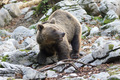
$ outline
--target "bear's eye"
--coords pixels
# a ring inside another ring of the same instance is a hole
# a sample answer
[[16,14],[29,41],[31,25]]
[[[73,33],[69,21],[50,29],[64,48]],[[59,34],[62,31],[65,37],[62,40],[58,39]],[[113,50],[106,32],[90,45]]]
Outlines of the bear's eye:
[[53,29],[53,33],[54,32],[57,30]]

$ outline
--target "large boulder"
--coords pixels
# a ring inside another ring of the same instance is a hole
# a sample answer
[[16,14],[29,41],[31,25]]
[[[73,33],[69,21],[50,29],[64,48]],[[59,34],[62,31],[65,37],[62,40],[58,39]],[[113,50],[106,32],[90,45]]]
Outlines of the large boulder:
[[67,0],[63,0],[63,1],[58,2],[53,8],[49,9],[47,13],[39,20],[43,21],[42,20],[47,18],[55,9],[56,8],[58,8],[69,12],[77,18],[80,22],[84,22],[85,21],[86,22],[91,20],[92,19],[91,16],[87,15],[87,13],[79,4],[78,6],[78,2],[74,0],[74,1]]
[[16,50],[15,44],[14,41],[16,40],[12,39],[7,40],[9,41],[3,41],[0,45],[0,54],[4,52],[7,52]]
[[17,4],[16,3],[12,3],[10,4],[4,5],[4,8],[8,10],[8,11],[12,17],[17,17],[21,15],[21,12]]
[[9,23],[12,19],[11,15],[9,13],[6,9],[2,8],[1,10],[0,8],[0,27],[3,27]]
[[98,16],[100,14],[98,5],[93,1],[95,0],[78,0],[78,5],[79,3],[81,7],[86,10],[86,11],[89,15]]
[[116,34],[119,34],[120,36],[120,20],[116,20],[112,22],[107,24],[100,27],[101,31],[101,35],[103,35],[106,36],[104,35],[108,36],[112,36]]
[[20,26],[18,27],[14,30],[12,34],[12,38],[13,38],[19,41],[24,39],[24,38],[33,36],[35,32],[34,30],[31,30],[23,26]]
[[[105,16],[106,15],[108,11],[113,10],[119,17],[120,15],[120,0],[102,0],[100,4],[101,4],[99,8],[102,15],[103,16]],[[111,13],[111,15],[112,15],[112,14]]]

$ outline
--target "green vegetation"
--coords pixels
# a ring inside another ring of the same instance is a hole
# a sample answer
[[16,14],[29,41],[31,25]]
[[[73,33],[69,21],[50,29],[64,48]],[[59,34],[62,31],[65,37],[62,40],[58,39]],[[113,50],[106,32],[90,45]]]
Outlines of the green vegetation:
[[116,36],[115,39],[120,39],[120,36]]
[[1,61],[3,61],[4,62],[9,60],[9,56],[7,55],[2,57],[1,56]]
[[36,8],[36,13],[39,14],[43,13],[44,15],[47,11],[47,10],[51,8],[51,6],[52,5],[48,4],[49,0],[42,0],[38,5]]
[[31,50],[28,50],[24,49],[26,50],[21,49],[20,51],[25,51],[27,53]]
[[109,50],[112,50],[114,46],[113,44],[109,44]]
[[8,78],[6,79],[8,80],[16,80],[14,78],[10,77]]
[[47,21],[49,17],[49,15],[46,15],[46,17],[40,20],[43,22]]
[[105,25],[106,24],[114,21],[116,19],[110,19],[107,17],[103,18],[98,16],[94,17],[93,18],[93,19],[98,21],[98,23],[102,24],[100,25]]

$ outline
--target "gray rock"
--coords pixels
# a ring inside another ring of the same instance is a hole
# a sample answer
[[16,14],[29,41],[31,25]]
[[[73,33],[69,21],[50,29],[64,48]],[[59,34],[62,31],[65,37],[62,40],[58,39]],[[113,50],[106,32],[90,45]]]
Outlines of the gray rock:
[[[89,54],[85,56],[80,59],[77,60],[84,63],[88,63],[95,60],[94,59],[92,55],[93,54]],[[74,64],[78,67],[84,66],[82,65],[84,64],[76,63]]]
[[[52,69],[59,72],[61,72],[65,67],[65,65],[61,65],[63,66],[59,66]],[[65,63],[61,61],[60,61],[56,63],[58,64]]]
[[[120,41],[114,40],[103,40],[99,42],[97,39],[96,43],[97,42],[96,44],[98,45],[94,46],[94,49],[92,51],[92,55],[94,59],[94,61],[90,64],[95,65],[100,65],[100,64],[112,61],[115,59],[117,60],[117,57],[120,56],[119,52],[120,54],[120,49],[117,49],[116,48],[120,47],[119,43],[120,45]],[[114,49],[116,49],[115,52]],[[111,51],[112,49],[113,51]]]
[[106,72],[102,72],[98,74],[92,74],[92,76],[88,79],[91,80],[107,80],[107,77],[111,76]]
[[34,11],[32,11],[34,10],[30,11],[25,15],[24,19],[26,19],[30,18],[33,14]]
[[12,38],[13,38],[19,41],[24,39],[24,38],[33,36],[34,34],[35,33],[31,30],[30,30],[27,28],[23,26],[20,26],[18,27],[14,30],[12,34]]
[[108,78],[107,80],[120,80],[120,74],[116,74],[118,75],[113,75]]
[[16,3],[12,3],[10,4],[4,5],[4,8],[8,10],[8,11],[12,17],[17,17],[21,15],[21,12],[17,4]]
[[12,3],[16,3],[18,1],[16,0],[11,0],[8,2]]
[[9,39],[8,41],[4,41],[0,46],[0,54],[4,52],[8,52],[16,50],[15,43],[14,44],[13,39]]
[[9,13],[6,9],[2,8],[0,10],[0,27],[3,27],[9,23],[12,19],[11,15]]
[[42,79],[46,77],[47,76],[43,73],[33,69],[29,67],[24,67],[26,66],[12,64],[5,62],[0,62],[0,66],[1,64],[4,68],[9,69],[13,69],[17,72],[21,72],[23,75],[23,80],[37,79]]
[[85,36],[89,33],[88,28],[86,25],[86,24],[83,23],[82,25],[81,23],[82,31],[83,36]]
[[47,71],[46,72],[47,78],[53,78],[58,77],[58,74],[54,71],[49,70]]
[[118,19],[120,17],[114,12],[116,11],[110,10],[106,13],[106,14],[105,18],[110,19]]
[[100,32],[99,28],[97,27],[93,27],[95,28],[92,28],[90,32],[90,36],[98,35]]
[[78,2],[82,8],[86,10],[88,14],[89,13],[91,15],[98,16],[100,14],[99,9],[97,5],[94,1],[95,0],[78,0]]
[[[78,5],[77,1],[73,0],[75,1],[66,0],[62,0],[64,1],[61,1],[56,4],[55,5],[55,6],[59,6],[60,8],[61,9],[69,12],[73,15],[81,22],[86,21],[86,22],[90,20],[91,18],[91,16],[87,15],[87,12],[83,9],[82,9],[80,5]],[[46,13],[48,17],[53,11],[52,9],[49,9],[47,13]],[[45,19],[46,18],[45,14],[40,20]]]
[[71,73],[75,71],[75,68],[74,67],[70,67],[64,70],[66,71],[63,72],[67,73]]
[[21,14],[26,14],[30,8],[31,7],[28,7],[21,9]]
[[101,4],[99,8],[102,14],[102,16],[105,16],[108,11],[113,10],[119,17],[120,15],[120,9],[118,8],[120,8],[119,4],[120,6],[120,1],[118,0],[102,0],[100,4]]
[[120,20],[116,20],[112,22],[102,26],[99,28],[103,31],[101,31],[101,35],[105,35],[103,36],[107,35],[105,36],[111,36],[116,34],[116,33],[120,34]]
[[0,30],[0,36],[4,37],[11,36],[11,33],[7,32],[9,31],[4,30]]
[[88,79],[84,79],[83,77],[73,77],[73,78],[68,76],[64,76],[61,80],[86,80]]
[[14,64],[19,64],[23,65],[28,66],[36,62],[36,60],[37,54],[34,52],[29,51],[31,50],[23,50],[21,49],[20,51],[18,50],[10,52],[4,52],[2,55],[3,57],[7,55],[8,55],[8,60],[6,61]]

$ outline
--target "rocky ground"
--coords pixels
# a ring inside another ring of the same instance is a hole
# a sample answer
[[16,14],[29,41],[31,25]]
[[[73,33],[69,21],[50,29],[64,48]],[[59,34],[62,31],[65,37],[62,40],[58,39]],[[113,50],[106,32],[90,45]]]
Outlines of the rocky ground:
[[[15,80],[19,79],[24,80],[57,80],[120,80],[120,63],[119,65],[120,57],[120,18],[119,20],[120,12],[120,1],[118,0],[64,0],[57,3],[44,14],[46,15],[39,15],[39,17],[34,16],[34,10],[30,9],[34,6],[21,9],[19,9],[19,7],[20,1],[24,2],[31,1],[29,0],[18,0],[15,4],[14,6],[12,3],[16,0],[10,0],[9,4],[5,5],[0,10],[0,80]],[[41,22],[47,20],[50,14],[58,8],[69,12],[73,15],[80,21],[82,29],[82,43],[80,55],[83,55],[80,59],[76,60],[68,60],[60,61],[56,63],[53,64],[54,59],[56,62],[56,56],[48,57],[47,60],[46,64],[50,64],[48,65],[38,65],[36,61],[36,57],[39,50],[38,44],[36,42],[36,25]]]

